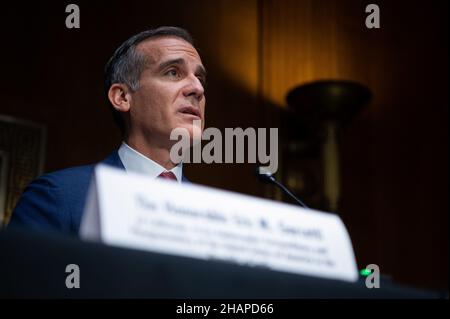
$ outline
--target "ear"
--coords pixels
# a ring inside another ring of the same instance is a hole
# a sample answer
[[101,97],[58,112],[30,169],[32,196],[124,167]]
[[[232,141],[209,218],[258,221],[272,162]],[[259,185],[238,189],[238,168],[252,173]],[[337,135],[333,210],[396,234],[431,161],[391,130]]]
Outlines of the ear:
[[111,85],[108,92],[108,98],[112,105],[117,111],[122,112],[128,112],[130,108],[131,96],[130,91],[127,85],[119,83],[116,83]]

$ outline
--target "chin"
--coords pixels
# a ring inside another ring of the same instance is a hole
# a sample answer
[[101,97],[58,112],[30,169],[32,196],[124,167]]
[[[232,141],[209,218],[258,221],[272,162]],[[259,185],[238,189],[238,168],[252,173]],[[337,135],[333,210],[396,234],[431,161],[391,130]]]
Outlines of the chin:
[[189,123],[184,123],[182,124],[177,127],[186,130],[189,134],[190,140],[192,145],[194,145],[200,142],[201,140],[203,129],[201,124]]
[[201,126],[199,126],[191,125],[191,131],[189,132],[190,134],[191,140],[193,145],[197,144],[201,142],[202,134],[203,131]]

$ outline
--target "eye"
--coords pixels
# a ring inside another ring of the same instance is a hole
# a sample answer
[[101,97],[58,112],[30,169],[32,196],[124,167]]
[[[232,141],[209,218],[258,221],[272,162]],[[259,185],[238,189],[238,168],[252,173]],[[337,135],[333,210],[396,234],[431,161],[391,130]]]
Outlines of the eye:
[[167,71],[166,74],[167,75],[172,77],[176,77],[176,78],[180,76],[178,75],[180,75],[178,70],[176,69],[171,69]]

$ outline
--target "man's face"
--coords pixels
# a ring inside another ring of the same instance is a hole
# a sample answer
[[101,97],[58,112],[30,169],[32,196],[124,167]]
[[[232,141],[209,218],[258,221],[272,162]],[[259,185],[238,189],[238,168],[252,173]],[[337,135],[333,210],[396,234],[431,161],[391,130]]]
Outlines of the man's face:
[[[191,137],[201,134],[204,122],[205,100],[204,91],[205,71],[198,53],[192,45],[178,37],[159,37],[154,39],[150,39],[141,43],[137,47],[137,51],[145,56],[147,60],[147,66],[140,76],[140,88],[131,94],[130,121],[130,136],[135,133],[148,141],[156,142],[162,145],[166,143],[171,144],[177,141],[169,141],[171,131],[176,128],[184,128],[188,130]],[[193,120],[201,121],[201,127],[193,127]]]

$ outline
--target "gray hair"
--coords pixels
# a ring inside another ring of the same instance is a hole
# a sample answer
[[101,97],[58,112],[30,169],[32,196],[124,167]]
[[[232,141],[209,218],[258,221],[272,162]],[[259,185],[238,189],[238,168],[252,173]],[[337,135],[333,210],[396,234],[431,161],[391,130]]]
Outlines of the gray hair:
[[[184,29],[178,27],[166,26],[141,32],[131,37],[121,44],[107,63],[105,67],[105,79],[104,88],[107,97],[110,88],[113,84],[118,83],[126,84],[132,91],[138,90],[140,85],[139,80],[141,73],[146,68],[147,58],[136,50],[138,44],[152,37],[171,36],[177,37],[182,39],[194,46],[194,42],[190,34]],[[124,119],[121,113],[114,109],[110,102],[109,107],[112,113],[114,120],[121,130],[122,134],[126,134],[126,129]]]

